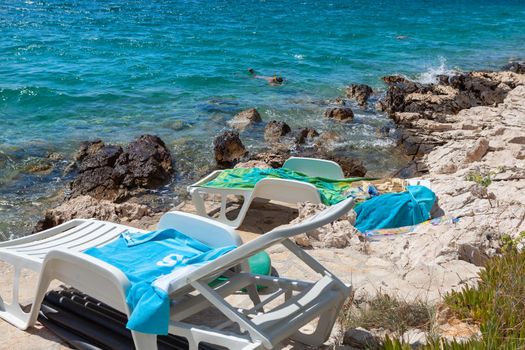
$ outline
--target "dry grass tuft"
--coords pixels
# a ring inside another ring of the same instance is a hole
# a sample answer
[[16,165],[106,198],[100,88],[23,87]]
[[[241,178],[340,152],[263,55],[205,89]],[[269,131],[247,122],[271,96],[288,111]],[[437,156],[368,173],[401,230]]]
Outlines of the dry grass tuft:
[[400,336],[408,330],[412,328],[416,328],[425,331],[431,331],[433,321],[435,313],[435,307],[428,304],[422,301],[415,301],[411,302],[395,298],[383,293],[378,293],[374,298],[364,303],[350,302],[346,304],[341,313],[340,320],[343,329],[362,327],[368,329],[383,329],[396,336]]

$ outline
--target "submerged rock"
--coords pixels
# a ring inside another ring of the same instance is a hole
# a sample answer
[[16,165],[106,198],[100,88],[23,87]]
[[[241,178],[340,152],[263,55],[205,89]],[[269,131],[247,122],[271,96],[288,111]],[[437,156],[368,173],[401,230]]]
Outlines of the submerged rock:
[[325,117],[336,120],[341,121],[348,121],[353,119],[354,115],[353,110],[352,112],[351,108],[345,107],[338,107],[336,108],[330,108],[325,111]]
[[369,86],[365,84],[352,84],[346,88],[346,95],[348,98],[352,98],[356,100],[360,106],[366,106],[368,99],[373,92],[372,88]]
[[171,178],[173,172],[171,155],[163,141],[159,137],[151,135],[142,135],[136,140],[127,145],[124,149],[122,154],[117,160],[115,164],[119,172],[124,174],[122,185],[128,188],[140,187],[149,188],[155,188],[168,182]]
[[42,158],[32,158],[27,161],[24,167],[24,171],[31,174],[40,175],[46,175],[50,173],[53,169],[53,165],[49,160]]
[[124,148],[114,145],[106,145],[100,140],[83,143],[75,156],[78,174],[71,184],[69,197],[73,198],[82,195],[89,195],[98,199],[106,199],[115,201],[124,199],[128,195],[128,191],[139,188],[154,188],[164,184],[170,180],[173,173],[171,154],[162,140],[156,136],[150,135],[142,135]]
[[266,141],[270,142],[274,142],[278,141],[281,137],[286,135],[291,132],[291,130],[290,126],[286,123],[282,121],[272,120],[266,125],[265,130],[264,137]]
[[262,122],[262,119],[259,113],[255,108],[250,108],[252,109],[245,110],[239,113],[232,118],[228,123],[231,127],[240,130],[244,130],[255,123]]
[[502,67],[501,70],[506,71],[510,71],[515,73],[524,74],[525,74],[525,62],[512,62]]
[[307,142],[307,141],[311,141],[315,138],[319,136],[319,134],[315,129],[307,127],[299,129],[295,133],[295,143],[299,145],[299,144],[303,144]]
[[238,131],[226,131],[219,135],[215,137],[213,142],[214,148],[214,153],[215,159],[218,165],[226,167],[230,167],[241,160],[244,156],[248,153],[239,136]]

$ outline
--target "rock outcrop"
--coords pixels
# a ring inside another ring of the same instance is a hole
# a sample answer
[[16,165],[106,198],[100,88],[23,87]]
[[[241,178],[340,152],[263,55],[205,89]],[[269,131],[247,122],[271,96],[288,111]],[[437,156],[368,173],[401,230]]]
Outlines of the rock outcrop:
[[291,129],[289,125],[282,121],[272,120],[266,125],[264,135],[265,140],[269,142],[278,142],[281,137],[286,135],[290,133]]
[[357,103],[361,106],[366,106],[369,98],[372,95],[373,91],[371,87],[367,85],[363,84],[352,84],[346,88],[346,96],[349,98],[355,99]]
[[255,108],[250,108],[252,109],[245,110],[235,115],[228,123],[232,128],[242,131],[254,124],[263,121],[259,113]]
[[43,219],[38,222],[35,228],[35,233],[58,225],[70,220],[77,218],[81,218],[105,220],[118,223],[137,224],[141,219],[151,216],[152,212],[147,206],[130,202],[119,204],[106,200],[100,200],[86,195],[82,195],[65,202],[53,209],[46,211]]
[[[380,103],[380,108],[386,111],[397,124],[402,127],[401,141],[407,152],[415,160],[432,151],[435,147],[444,145],[457,134],[475,134],[485,127],[479,119],[470,114],[467,118],[457,115],[461,113],[474,114],[477,108],[483,106],[494,107],[502,103],[510,91],[525,84],[525,75],[518,74],[511,72],[470,72],[440,77],[438,84],[422,84],[410,81],[405,78],[396,76],[384,78],[388,85],[388,89],[384,99]],[[413,171],[415,175],[428,172],[428,168],[419,162],[413,165]],[[454,165],[444,165],[443,171],[452,171]],[[491,114],[488,109],[485,114]],[[480,145],[482,150],[486,146]]]
[[350,121],[354,118],[354,114],[351,108],[347,107],[338,107],[334,108],[330,108],[325,111],[325,117],[339,121]]
[[130,191],[140,188],[154,188],[169,182],[173,173],[171,154],[164,143],[159,137],[151,135],[143,135],[124,147],[113,145],[106,145],[103,141],[84,142],[75,155],[76,167],[78,174],[70,185],[69,199],[84,195],[88,195],[98,199],[105,199],[116,201],[125,199]]
[[219,166],[226,167],[231,167],[241,160],[248,152],[245,147],[240,138],[238,131],[226,131],[215,137],[213,142],[214,150],[214,156],[216,161]]
[[[361,295],[373,295],[379,290],[388,294],[410,299],[424,298],[429,301],[439,301],[445,292],[476,283],[477,274],[487,259],[501,252],[502,237],[511,237],[519,247],[525,246],[523,234],[525,230],[525,161],[521,155],[525,142],[525,85],[518,85],[506,93],[503,101],[495,106],[478,106],[465,109],[450,114],[437,112],[432,108],[411,113],[410,123],[401,124],[402,128],[436,141],[434,147],[425,148],[424,154],[417,161],[428,173],[422,177],[429,179],[432,189],[438,197],[440,213],[451,219],[440,224],[420,226],[415,234],[372,239],[359,239],[349,220],[343,219],[297,238],[296,243],[302,246],[311,247],[327,252],[328,247],[345,247],[337,258],[353,266],[362,266],[362,277],[354,268],[352,272],[357,298]],[[305,206],[299,208],[299,220],[316,212],[323,207]],[[512,77],[512,81],[518,82],[524,78],[510,73],[502,73],[501,79]]]
[[430,118],[434,113],[455,114],[464,109],[479,106],[492,106],[502,102],[510,90],[524,82],[524,77],[511,72],[468,72],[454,75],[449,77],[441,76],[439,84],[423,84],[411,81],[405,78],[397,76],[391,76],[383,78],[388,87],[385,97],[379,103],[380,109],[385,111],[395,118],[397,113],[423,113]]

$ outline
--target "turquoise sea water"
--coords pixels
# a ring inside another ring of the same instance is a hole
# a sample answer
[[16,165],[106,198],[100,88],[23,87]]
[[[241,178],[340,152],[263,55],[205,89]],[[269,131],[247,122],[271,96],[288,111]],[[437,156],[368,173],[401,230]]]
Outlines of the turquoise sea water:
[[[377,136],[377,129],[389,124],[388,118],[369,109],[356,111],[356,122],[344,127],[328,123],[321,117],[326,106],[320,102],[342,96],[345,84],[360,81],[382,90],[380,76],[398,73],[429,82],[436,74],[459,70],[498,68],[509,61],[525,57],[525,1],[519,1],[303,1],[68,1],[11,0],[0,3],[0,200],[0,239],[8,237],[27,229],[46,207],[47,199],[67,181],[60,167],[48,172],[34,174],[26,170],[50,151],[64,154],[63,166],[81,140],[100,138],[113,142],[125,142],[143,133],[153,133],[162,137],[172,150],[179,173],[191,178],[194,167],[204,167],[211,162],[211,137],[226,127],[226,121],[243,108],[257,107],[265,120],[278,119],[287,121],[292,127],[312,126],[320,130],[335,130],[343,137],[334,147],[359,158],[375,173],[387,173],[400,164],[400,158],[393,153],[394,139]],[[287,80],[283,86],[271,87],[263,80],[250,78],[245,72],[250,66],[263,75],[282,74]],[[263,146],[260,129],[241,135],[252,150]]]

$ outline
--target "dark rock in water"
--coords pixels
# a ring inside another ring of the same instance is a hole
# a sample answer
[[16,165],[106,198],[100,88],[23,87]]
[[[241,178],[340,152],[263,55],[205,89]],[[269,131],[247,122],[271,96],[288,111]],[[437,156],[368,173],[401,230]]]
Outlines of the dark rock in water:
[[425,94],[430,90],[430,86],[414,82],[400,76],[388,76],[382,78],[389,86],[384,98],[379,102],[380,110],[388,112],[390,114],[400,111],[406,108],[407,103],[406,99],[407,95],[415,93]]
[[436,78],[438,82],[438,84],[447,85],[449,85],[449,80],[450,76],[448,75],[440,74],[442,75],[437,75]]
[[255,123],[261,122],[262,120],[261,116],[255,108],[250,108],[252,109],[245,110],[235,115],[233,119],[228,122],[229,125],[234,128],[242,131],[251,125]]
[[59,161],[64,159],[63,155],[61,153],[55,152],[51,152],[46,155],[46,159],[47,158],[52,161]]
[[339,107],[335,108],[331,108],[325,111],[325,117],[333,119],[340,121],[348,121],[353,119],[354,115],[353,111],[350,108],[346,107]]
[[343,171],[345,177],[362,177],[366,175],[367,169],[360,160],[356,159],[339,156],[332,156],[328,155],[326,158],[335,162],[339,164]]
[[82,161],[86,156],[91,155],[92,155],[97,152],[100,148],[104,147],[104,144],[102,140],[98,139],[97,140],[91,141],[86,141],[82,142],[74,157],[75,161]]
[[370,86],[363,84],[352,84],[346,88],[346,95],[348,98],[352,98],[356,100],[360,106],[366,106],[368,99],[373,92],[372,88]]
[[98,148],[96,152],[89,154],[82,158],[78,165],[78,170],[82,173],[89,170],[98,168],[107,167],[114,167],[116,161],[123,152],[122,148],[120,146],[108,145],[103,145],[102,147]]
[[163,185],[169,181],[173,172],[171,155],[165,144],[159,137],[152,135],[142,135],[136,140],[127,145],[117,160],[115,164],[118,173],[124,175],[122,183],[127,188],[141,187],[146,188],[154,188]]
[[282,121],[272,120],[266,125],[265,130],[264,137],[266,141],[274,142],[279,140],[279,138],[291,132],[291,129],[289,125]]
[[106,145],[100,140],[82,143],[75,156],[78,175],[70,185],[70,199],[82,195],[88,195],[98,199],[106,199],[116,201],[121,200],[127,195],[129,190],[140,188],[154,188],[164,184],[170,180],[173,173],[171,154],[162,140],[156,136],[150,135],[143,135],[124,148],[113,145]]
[[295,139],[295,143],[298,144],[303,144],[307,142],[305,141],[310,141],[319,136],[319,134],[315,129],[306,127],[300,129],[296,131]]
[[332,105],[333,104],[341,106],[346,106],[347,102],[345,99],[339,97],[332,101],[330,101]]
[[386,76],[382,77],[382,79],[385,83],[389,85],[391,84],[406,83],[410,83],[410,80],[402,76],[397,75],[394,75],[390,76]]
[[239,136],[239,132],[231,130],[233,131],[226,131],[219,135],[215,137],[213,142],[214,148],[215,159],[218,165],[226,167],[230,167],[234,165],[238,162],[248,153]]
[[501,70],[505,71],[509,71],[520,74],[525,74],[525,62],[512,62],[502,67]]

